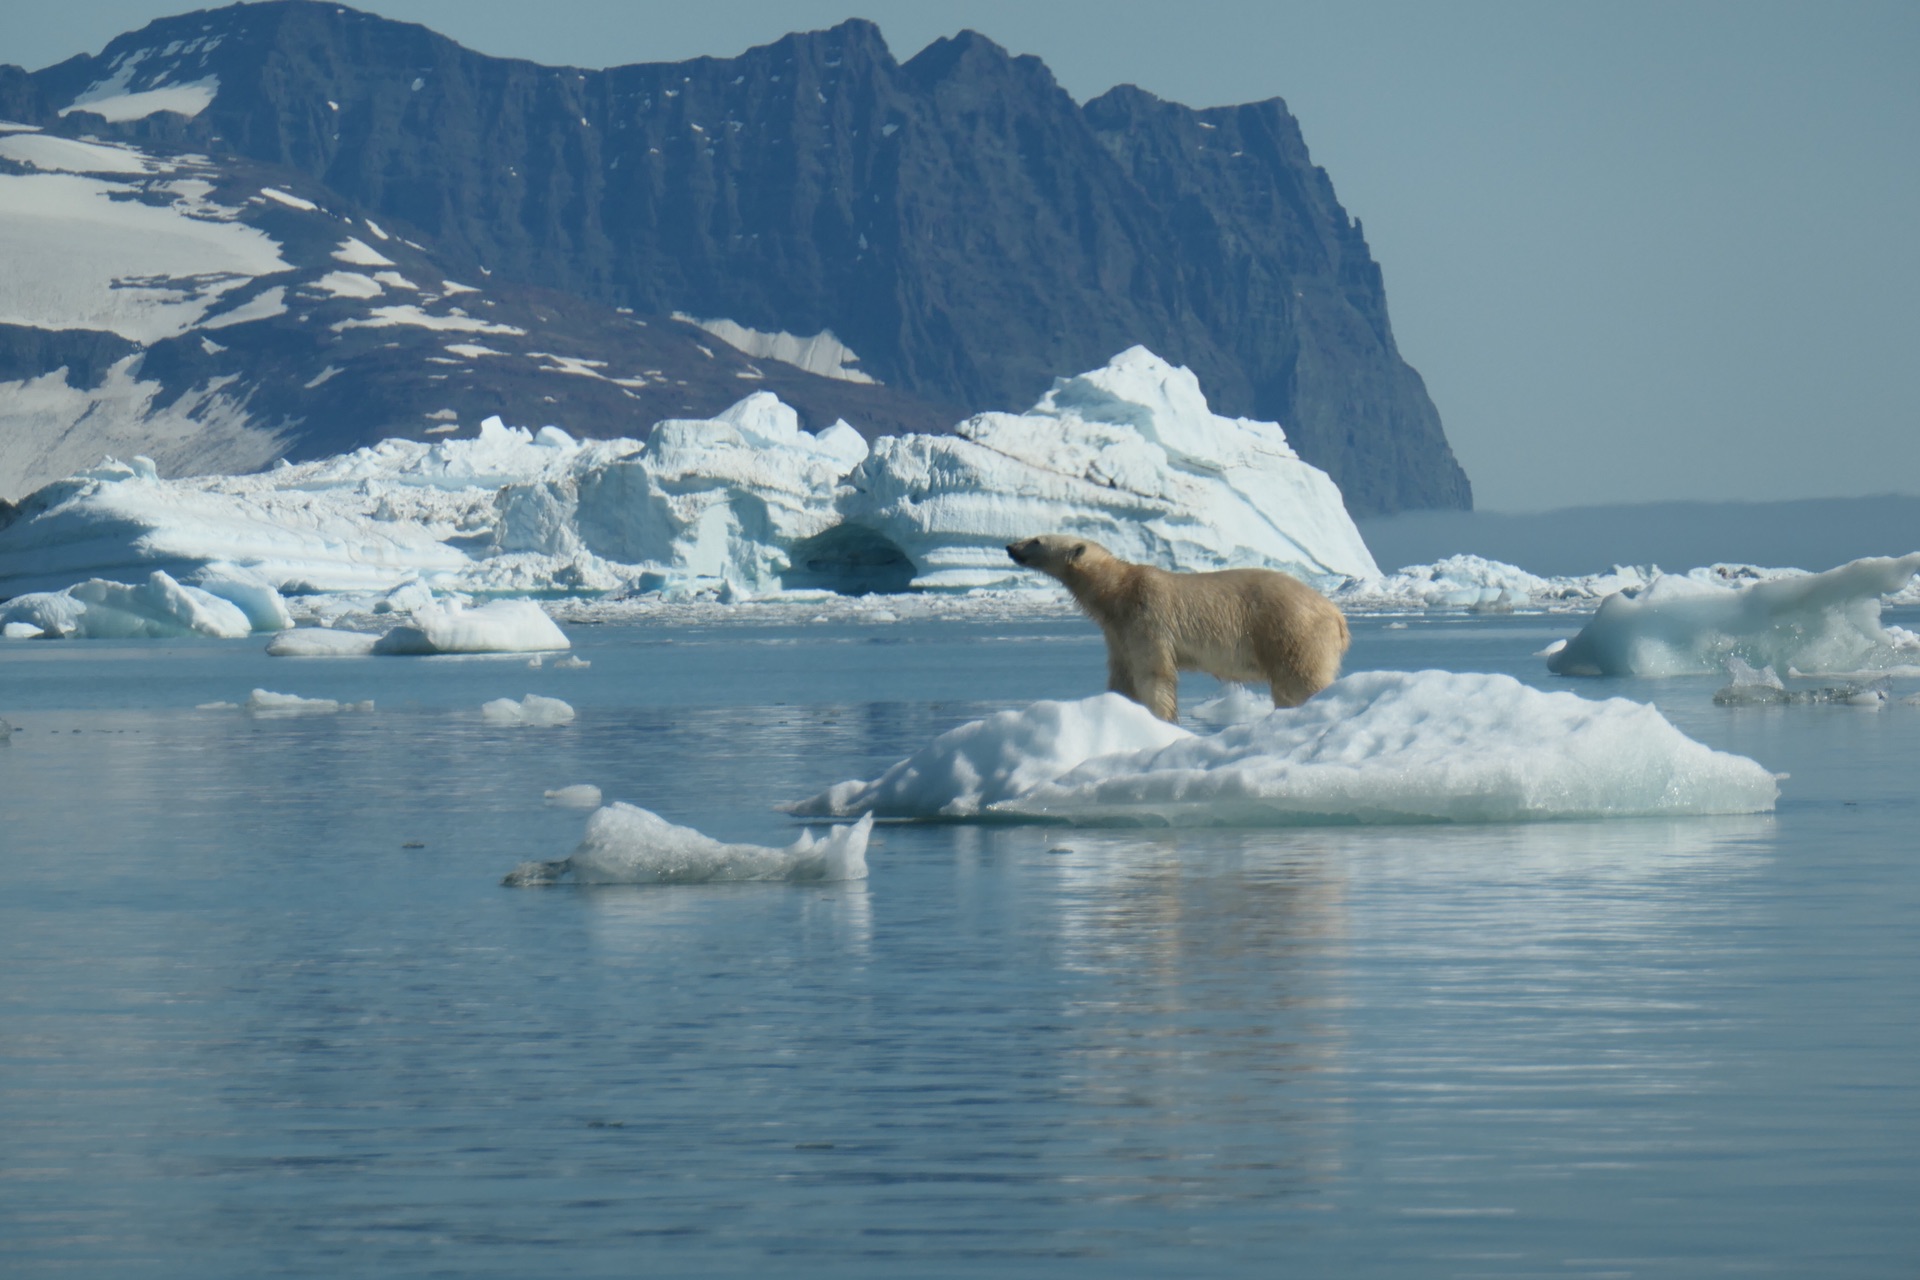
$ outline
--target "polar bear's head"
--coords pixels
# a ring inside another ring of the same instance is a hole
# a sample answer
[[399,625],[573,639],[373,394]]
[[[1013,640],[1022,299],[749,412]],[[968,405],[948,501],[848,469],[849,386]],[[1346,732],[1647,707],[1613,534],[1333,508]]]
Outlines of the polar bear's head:
[[1084,538],[1062,534],[1046,534],[1007,544],[1007,553],[1016,564],[1037,570],[1062,581],[1078,576],[1097,563],[1112,561],[1112,554],[1100,544]]

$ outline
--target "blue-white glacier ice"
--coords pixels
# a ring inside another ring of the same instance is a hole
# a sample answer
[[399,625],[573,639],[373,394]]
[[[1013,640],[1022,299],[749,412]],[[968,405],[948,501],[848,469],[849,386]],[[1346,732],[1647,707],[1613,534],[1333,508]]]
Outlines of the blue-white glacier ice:
[[1920,666],[1920,635],[1881,623],[1882,599],[1909,588],[1920,569],[1920,552],[1905,556],[1862,559],[1819,573],[1730,582],[1703,575],[1665,576],[1638,591],[1610,594],[1576,637],[1547,654],[1548,668],[1557,674],[1581,676],[1659,676],[1716,673],[1735,657],[1752,667],[1822,674],[1889,671]]
[[866,854],[873,818],[837,827],[819,839],[804,831],[794,844],[781,848],[720,842],[694,829],[673,824],[649,810],[617,801],[594,812],[588,819],[583,840],[568,858],[553,862],[525,862],[508,874],[504,883],[515,886],[550,884],[566,878],[582,884],[680,884],[734,881],[840,881],[867,878]]
[[1042,703],[956,728],[872,782],[845,782],[790,808],[801,816],[1039,819],[1077,823],[1185,826],[1520,821],[1752,813],[1772,810],[1778,793],[1775,776],[1751,759],[1715,751],[1685,736],[1650,705],[1536,690],[1505,675],[1426,672],[1363,672],[1338,681],[1307,704],[1202,734],[1126,716],[1111,694],[1074,703]]
[[882,589],[1031,586],[1000,550],[1013,535],[1055,530],[1084,532],[1133,557],[1188,570],[1264,563],[1328,585],[1378,572],[1330,479],[1298,458],[1277,425],[1212,415],[1192,374],[1136,347],[1101,369],[1061,381],[1027,414],[983,414],[960,425],[954,435],[886,437],[872,449],[845,423],[812,435],[774,395],[758,392],[712,420],[664,420],[645,440],[577,441],[556,427],[531,432],[488,420],[475,438],[427,443],[394,440],[334,458],[245,475],[161,480],[150,462],[107,462],[30,494],[0,534],[0,594],[60,590],[85,577],[143,578],[157,568],[184,582],[265,584],[283,594],[380,593],[415,582],[440,595],[574,595],[650,591],[742,598],[795,588]]

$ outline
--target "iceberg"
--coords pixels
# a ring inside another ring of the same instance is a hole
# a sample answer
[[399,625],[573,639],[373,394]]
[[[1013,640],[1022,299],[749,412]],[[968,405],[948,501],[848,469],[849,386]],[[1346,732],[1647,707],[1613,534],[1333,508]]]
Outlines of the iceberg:
[[[1094,825],[1231,826],[1440,822],[1520,822],[1565,819],[1755,813],[1772,810],[1779,790],[1774,775],[1750,759],[1716,751],[1685,736],[1650,705],[1539,691],[1505,675],[1427,672],[1365,672],[1344,678],[1300,708],[1284,709],[1204,735],[1165,725],[1163,741],[1108,751],[1096,727],[1113,717],[1112,695],[1003,714],[956,729],[871,783],[843,783],[789,809],[801,815],[1042,820]],[[1057,727],[1048,735],[1030,731],[1029,714]],[[984,783],[974,761],[992,760],[993,779]]]
[[63,638],[121,639],[182,637],[196,635],[218,638],[240,638],[252,634],[254,626],[243,609],[205,590],[181,584],[165,572],[156,570],[141,585],[90,578],[58,592],[29,593],[0,604],[0,626],[32,626],[45,635]]
[[1300,459],[1278,424],[1222,417],[1211,412],[1194,374],[1136,345],[1102,368],[1061,380],[1023,414],[985,413],[961,422],[951,436],[908,435],[878,439],[869,458],[851,473],[841,507],[847,526],[876,535],[911,562],[914,589],[960,589],[1016,583],[1021,579],[1003,552],[1013,538],[1064,531],[1096,539],[1122,558],[1170,569],[1203,570],[1251,566],[1278,568],[1320,585],[1379,572],[1330,477]]
[[1576,637],[1547,654],[1547,668],[1555,674],[1575,676],[1665,676],[1721,671],[1733,656],[1752,667],[1830,674],[1895,670],[1920,665],[1920,635],[1880,623],[1882,598],[1904,590],[1920,570],[1920,551],[1906,556],[1866,558],[1820,573],[1787,575],[1746,582],[1724,583],[1697,575],[1660,577],[1640,591],[1610,594]]
[[866,853],[873,821],[871,816],[837,828],[819,840],[804,831],[795,843],[784,848],[719,842],[692,828],[675,825],[646,809],[618,802],[598,810],[588,819],[585,837],[569,858],[554,862],[525,862],[508,874],[502,883],[513,887],[550,884],[568,876],[582,884],[683,884],[728,881],[772,881],[805,882],[858,880],[867,877]]
[[951,590],[993,585],[1050,594],[1004,559],[1010,538],[1063,529],[1099,539],[1125,557],[1179,570],[1272,565],[1326,586],[1379,573],[1329,477],[1299,459],[1279,425],[1213,415],[1194,375],[1136,346],[1100,369],[1062,380],[1025,414],[985,413],[960,424],[953,435],[884,437],[873,448],[845,422],[809,434],[794,411],[768,392],[754,393],[713,419],[660,421],[644,439],[581,441],[550,425],[535,432],[488,418],[471,439],[391,440],[352,453],[248,475],[161,479],[151,463],[107,461],[31,493],[0,529],[0,595],[65,589],[81,578],[136,579],[158,570],[232,600],[263,630],[285,628],[271,596],[370,596],[410,588],[437,596],[700,596],[735,602],[785,592]]
[[518,703],[508,698],[495,699],[483,704],[481,709],[484,720],[492,724],[552,727],[572,722],[576,714],[574,708],[563,700],[528,693]]

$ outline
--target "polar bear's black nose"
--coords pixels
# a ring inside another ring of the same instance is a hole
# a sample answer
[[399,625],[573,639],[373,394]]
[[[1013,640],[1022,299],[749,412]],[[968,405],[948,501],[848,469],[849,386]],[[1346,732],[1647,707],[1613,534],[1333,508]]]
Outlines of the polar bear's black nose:
[[1021,552],[1021,544],[1017,543],[1006,544],[1006,550],[1009,556],[1015,563],[1024,565],[1026,562]]

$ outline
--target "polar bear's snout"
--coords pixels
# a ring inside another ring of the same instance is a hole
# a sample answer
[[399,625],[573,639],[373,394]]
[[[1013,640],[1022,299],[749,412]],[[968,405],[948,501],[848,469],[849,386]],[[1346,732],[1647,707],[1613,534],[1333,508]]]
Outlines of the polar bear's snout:
[[1024,542],[1016,542],[1007,544],[1005,548],[1009,556],[1015,563],[1023,566],[1027,564],[1031,548],[1031,540]]

